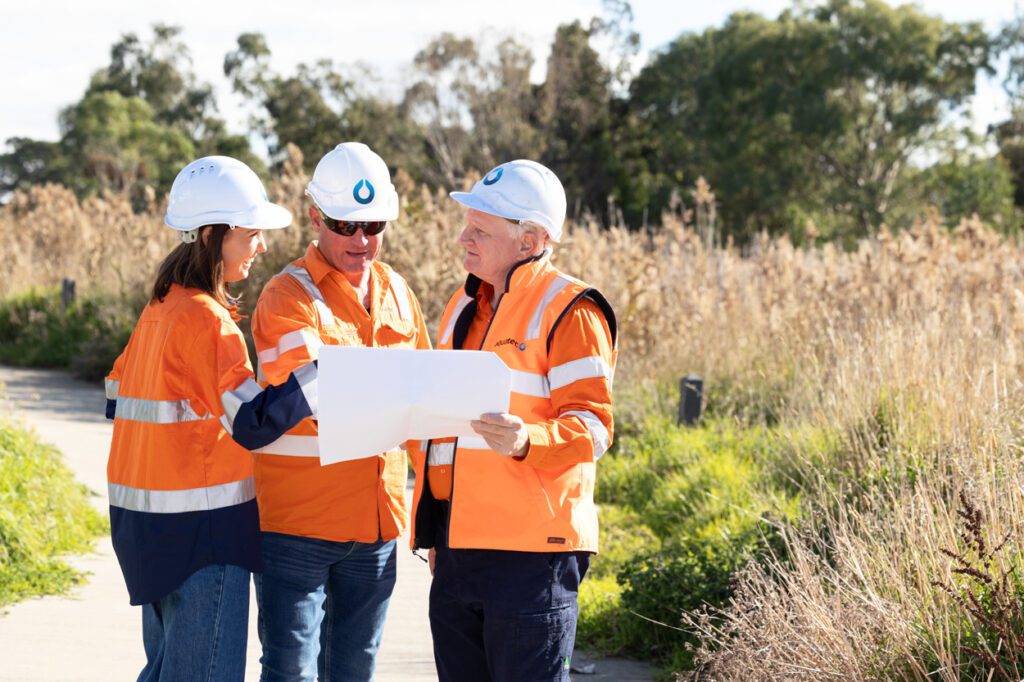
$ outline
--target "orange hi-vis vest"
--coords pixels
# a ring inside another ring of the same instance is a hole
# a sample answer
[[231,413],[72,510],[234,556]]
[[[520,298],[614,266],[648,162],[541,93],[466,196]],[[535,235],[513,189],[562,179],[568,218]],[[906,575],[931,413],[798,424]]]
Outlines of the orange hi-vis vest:
[[[429,340],[417,299],[401,277],[382,262],[373,262],[370,287],[371,305],[368,312],[345,277],[325,260],[314,241],[303,257],[293,262],[267,284],[257,304],[252,325],[258,360],[258,379],[273,385],[285,380],[293,369],[317,358],[323,344],[391,348],[429,348]],[[372,457],[320,466],[317,421],[307,418],[274,442],[254,451],[256,488],[262,530],[339,542],[389,540],[399,536],[407,524],[405,485],[408,471],[406,453],[400,449]],[[359,400],[359,386],[352,386],[352,400]]]
[[[415,453],[416,485],[414,494],[413,547],[432,547],[439,509],[428,482],[427,466],[451,466],[452,480],[448,512],[448,545],[453,548],[544,552],[561,551],[598,551],[598,521],[593,499],[597,460],[609,446],[610,435],[604,424],[591,412],[578,410],[556,415],[551,393],[582,379],[601,378],[611,384],[616,352],[612,351],[610,364],[601,357],[584,357],[562,366],[550,367],[549,344],[560,321],[581,298],[592,300],[604,314],[614,347],[617,324],[612,309],[600,292],[552,267],[546,254],[518,264],[509,275],[506,290],[495,310],[480,349],[496,353],[513,372],[509,412],[522,418],[528,426],[562,417],[579,419],[589,432],[594,454],[585,461],[552,468],[533,467],[525,461],[495,453],[481,437],[438,439],[421,444],[422,453]],[[474,315],[480,280],[470,275],[465,286],[454,295],[447,306],[439,328],[439,349],[460,349]]]

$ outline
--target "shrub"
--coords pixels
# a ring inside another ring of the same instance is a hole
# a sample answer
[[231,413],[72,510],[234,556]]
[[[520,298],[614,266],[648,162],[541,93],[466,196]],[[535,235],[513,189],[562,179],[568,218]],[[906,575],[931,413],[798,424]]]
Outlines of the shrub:
[[61,593],[81,580],[81,574],[69,567],[59,556],[68,552],[83,552],[91,549],[94,538],[108,531],[107,520],[94,509],[88,501],[89,491],[75,481],[63,464],[59,452],[40,442],[35,435],[8,421],[0,421],[0,607],[29,596]]
[[56,289],[32,289],[0,302],[0,361],[22,366],[71,368],[81,378],[90,380],[103,378],[127,342],[143,304],[141,300],[117,299],[100,294],[82,296],[65,308]]

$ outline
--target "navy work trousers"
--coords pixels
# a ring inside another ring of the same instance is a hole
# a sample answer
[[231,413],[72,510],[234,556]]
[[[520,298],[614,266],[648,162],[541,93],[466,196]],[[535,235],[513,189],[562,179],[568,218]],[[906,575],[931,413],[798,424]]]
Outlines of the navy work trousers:
[[429,615],[439,682],[524,682],[568,680],[578,613],[578,589],[589,565],[590,554],[583,552],[558,552],[546,553],[464,549],[449,549],[443,528],[438,534],[437,558],[430,596]]

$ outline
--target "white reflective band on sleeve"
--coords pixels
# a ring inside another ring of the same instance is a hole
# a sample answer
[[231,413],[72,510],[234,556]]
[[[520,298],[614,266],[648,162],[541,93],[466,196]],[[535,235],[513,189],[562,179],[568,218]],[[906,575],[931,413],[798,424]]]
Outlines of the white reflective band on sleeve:
[[556,390],[566,386],[578,380],[603,377],[607,379],[611,386],[612,372],[610,367],[601,356],[589,356],[572,361],[550,368],[548,375],[551,390]]
[[287,352],[300,347],[305,347],[311,359],[317,359],[319,349],[324,345],[319,336],[306,329],[301,329],[286,333],[280,337],[276,346],[262,351],[258,353],[259,364],[271,363]]
[[410,300],[410,294],[408,286],[404,279],[393,272],[390,279],[391,289],[396,301],[400,318],[405,321],[413,322],[412,308]]
[[556,296],[567,286],[574,280],[562,275],[561,275],[554,279],[535,309],[528,326],[525,341],[539,338],[544,315],[547,308]]
[[595,462],[603,455],[608,448],[609,444],[609,435],[606,428],[596,415],[589,411],[574,411],[563,412],[560,417],[574,416],[580,418],[587,427],[593,441],[593,457]]
[[448,343],[451,338],[456,322],[466,307],[473,299],[464,294],[458,301],[440,340],[439,345],[444,345]]
[[459,449],[487,450],[491,450],[485,439],[479,436],[474,436],[470,437],[459,437],[457,444]]
[[199,415],[193,410],[188,400],[166,401],[119,397],[116,404],[115,418],[126,420],[160,424],[168,424],[213,419],[210,413]]
[[419,448],[420,452],[426,452],[428,447],[429,441],[427,440],[420,440],[419,443]]
[[150,490],[109,483],[108,488],[109,502],[112,506],[132,511],[152,513],[178,513],[213,510],[242,504],[255,498],[255,484],[252,476],[242,480],[224,484],[200,488],[181,490]]
[[318,436],[302,436],[286,434],[269,444],[252,452],[259,454],[265,454],[302,457],[312,457],[319,458]]
[[517,393],[530,396],[546,398],[550,397],[550,390],[547,376],[515,370],[511,370],[512,377],[511,386],[511,391]]
[[436,466],[451,465],[454,459],[455,443],[451,442],[443,442],[439,443],[431,443],[427,458],[427,462],[428,466]]
[[105,388],[106,398],[110,400],[115,400],[118,398],[119,388],[119,381],[105,379]]
[[294,371],[294,375],[297,380],[314,419],[318,417],[318,374],[317,367],[311,362]]
[[221,402],[224,409],[224,414],[221,418],[221,422],[225,429],[229,434],[233,434],[233,423],[242,404],[246,403],[252,400],[263,391],[258,384],[251,379],[246,379],[237,388],[232,391],[225,391],[221,396]]
[[261,365],[257,363],[256,377],[258,382],[266,382],[266,378]]
[[322,327],[330,327],[335,325],[335,321],[334,316],[322,293],[313,281],[309,273],[304,267],[300,267],[290,263],[282,272],[291,276],[300,284],[310,297],[320,317],[320,323]]

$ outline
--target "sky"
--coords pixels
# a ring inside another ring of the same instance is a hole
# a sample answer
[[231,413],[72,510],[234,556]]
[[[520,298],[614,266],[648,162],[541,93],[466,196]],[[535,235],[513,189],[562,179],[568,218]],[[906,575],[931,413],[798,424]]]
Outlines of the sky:
[[[536,61],[533,78],[541,81],[555,27],[575,19],[586,21],[602,12],[601,0],[517,0],[513,2],[478,2],[470,0],[368,0],[364,1],[254,0],[245,3],[210,0],[190,0],[135,2],[108,0],[6,0],[0,12],[0,142],[14,136],[51,140],[59,138],[57,116],[61,108],[80,99],[92,73],[109,62],[109,48],[124,33],[133,32],[147,40],[154,22],[181,26],[198,78],[214,85],[221,114],[233,132],[246,133],[245,110],[222,76],[222,60],[242,32],[258,31],[265,35],[272,53],[271,66],[277,73],[291,74],[298,63],[330,58],[342,64],[368,63],[380,79],[370,87],[397,94],[410,79],[409,68],[414,56],[431,38],[445,31],[486,41],[510,34],[532,48]],[[683,33],[721,25],[732,12],[746,10],[773,17],[792,4],[786,0],[633,0],[634,26],[642,40],[639,62]],[[924,0],[915,4],[950,21],[980,21],[992,32],[1014,17],[1016,0]],[[1007,102],[998,79],[979,76],[978,93],[971,109],[971,124],[977,129],[1006,118]]]

